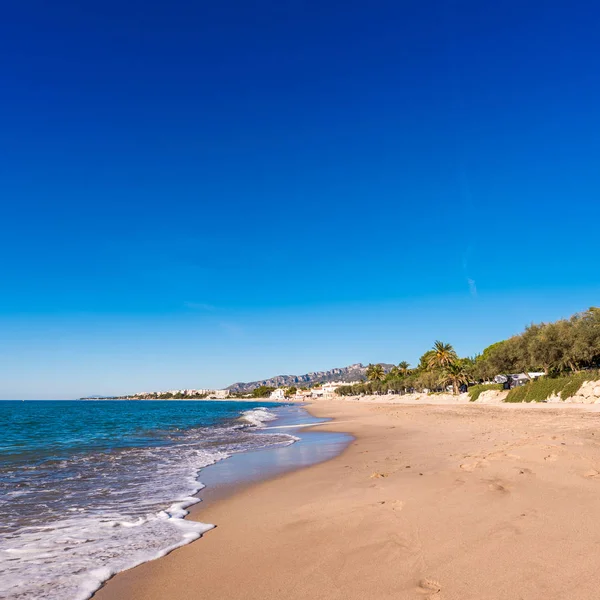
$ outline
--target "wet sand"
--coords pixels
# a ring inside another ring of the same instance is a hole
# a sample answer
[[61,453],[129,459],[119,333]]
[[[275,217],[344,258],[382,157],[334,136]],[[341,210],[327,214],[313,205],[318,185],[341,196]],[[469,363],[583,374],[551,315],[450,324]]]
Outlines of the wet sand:
[[336,418],[326,429],[350,433],[356,438],[342,454],[326,462],[251,485],[221,499],[195,508],[193,518],[218,525],[201,539],[164,557],[115,576],[95,597],[101,600],[176,600],[374,599],[497,600],[589,600],[600,596],[595,576],[600,537],[600,435],[598,406],[498,405],[395,405],[337,402],[320,402],[309,407],[313,415]]

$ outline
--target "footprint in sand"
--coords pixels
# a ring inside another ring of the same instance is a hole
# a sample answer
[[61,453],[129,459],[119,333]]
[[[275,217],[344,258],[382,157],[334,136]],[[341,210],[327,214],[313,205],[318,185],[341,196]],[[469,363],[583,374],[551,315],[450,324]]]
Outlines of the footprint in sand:
[[593,478],[597,477],[600,473],[596,470],[592,469],[583,474],[584,477],[589,478]]
[[480,458],[475,460],[471,462],[466,462],[459,465],[462,470],[467,472],[471,472],[478,468],[484,468],[488,466],[490,462],[486,459],[492,455],[487,455],[486,457]]
[[514,468],[518,469],[520,475],[535,475],[535,474],[531,469],[524,467],[516,467]]
[[503,493],[509,493],[508,489],[503,483],[498,480],[495,480],[488,483],[488,488],[492,491]]
[[440,598],[441,586],[438,581],[430,578],[424,578],[419,581],[418,590],[419,592],[429,594],[426,596],[426,600],[437,600]]
[[470,463],[466,463],[460,464],[460,468],[465,471],[470,472],[474,471],[478,465],[478,463],[477,462],[474,462]]

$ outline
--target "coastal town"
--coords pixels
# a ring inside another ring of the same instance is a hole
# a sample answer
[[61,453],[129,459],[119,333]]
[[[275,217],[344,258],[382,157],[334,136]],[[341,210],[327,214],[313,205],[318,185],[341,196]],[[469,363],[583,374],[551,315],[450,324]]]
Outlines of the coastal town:
[[139,392],[132,394],[117,396],[89,396],[80,399],[83,400],[170,400],[174,399],[179,400],[189,400],[193,399],[197,400],[206,399],[223,400],[229,398],[230,394],[229,389],[175,389],[165,391]]
[[91,396],[80,399],[85,400],[174,400],[221,400],[234,399],[245,400],[263,398],[273,401],[305,401],[317,399],[333,399],[336,395],[336,391],[343,386],[354,385],[365,383],[361,380],[346,382],[341,381],[316,384],[309,388],[283,387],[274,388],[264,386],[256,388],[253,393],[242,394],[238,393],[232,393],[230,389],[176,389],[164,391],[139,392],[127,395],[106,397]]
[[319,399],[332,399],[336,397],[336,391],[343,386],[363,384],[362,380],[353,382],[331,382],[309,388],[295,389],[297,388],[277,388],[270,392],[269,399],[275,401],[293,400],[296,401],[305,401]]

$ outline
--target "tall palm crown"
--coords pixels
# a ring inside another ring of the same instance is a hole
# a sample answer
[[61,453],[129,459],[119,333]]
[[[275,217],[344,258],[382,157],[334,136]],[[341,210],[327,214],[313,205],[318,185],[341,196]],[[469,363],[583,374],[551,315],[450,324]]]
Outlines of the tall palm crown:
[[403,361],[398,364],[398,368],[399,372],[403,375],[407,375],[410,365],[407,361]]
[[367,378],[371,381],[381,381],[384,377],[385,374],[382,365],[378,364],[369,364],[366,371]]
[[442,379],[442,385],[453,385],[453,393],[457,394],[461,385],[468,384],[468,375],[463,365],[459,362],[451,362],[444,367]]
[[456,352],[451,344],[446,344],[438,340],[436,341],[432,350],[433,352],[428,364],[428,368],[443,368],[456,361],[458,357]]

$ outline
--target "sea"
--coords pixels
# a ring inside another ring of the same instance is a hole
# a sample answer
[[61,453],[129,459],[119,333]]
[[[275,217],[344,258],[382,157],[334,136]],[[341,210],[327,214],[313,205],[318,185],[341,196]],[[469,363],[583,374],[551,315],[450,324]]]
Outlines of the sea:
[[280,404],[224,401],[99,401],[0,401],[0,598],[14,600],[86,600],[113,574],[160,556],[201,536],[213,526],[184,519],[189,507],[200,500],[196,495],[203,487],[200,470],[229,457],[262,449],[287,447],[299,439],[288,429],[267,427],[290,408]]

